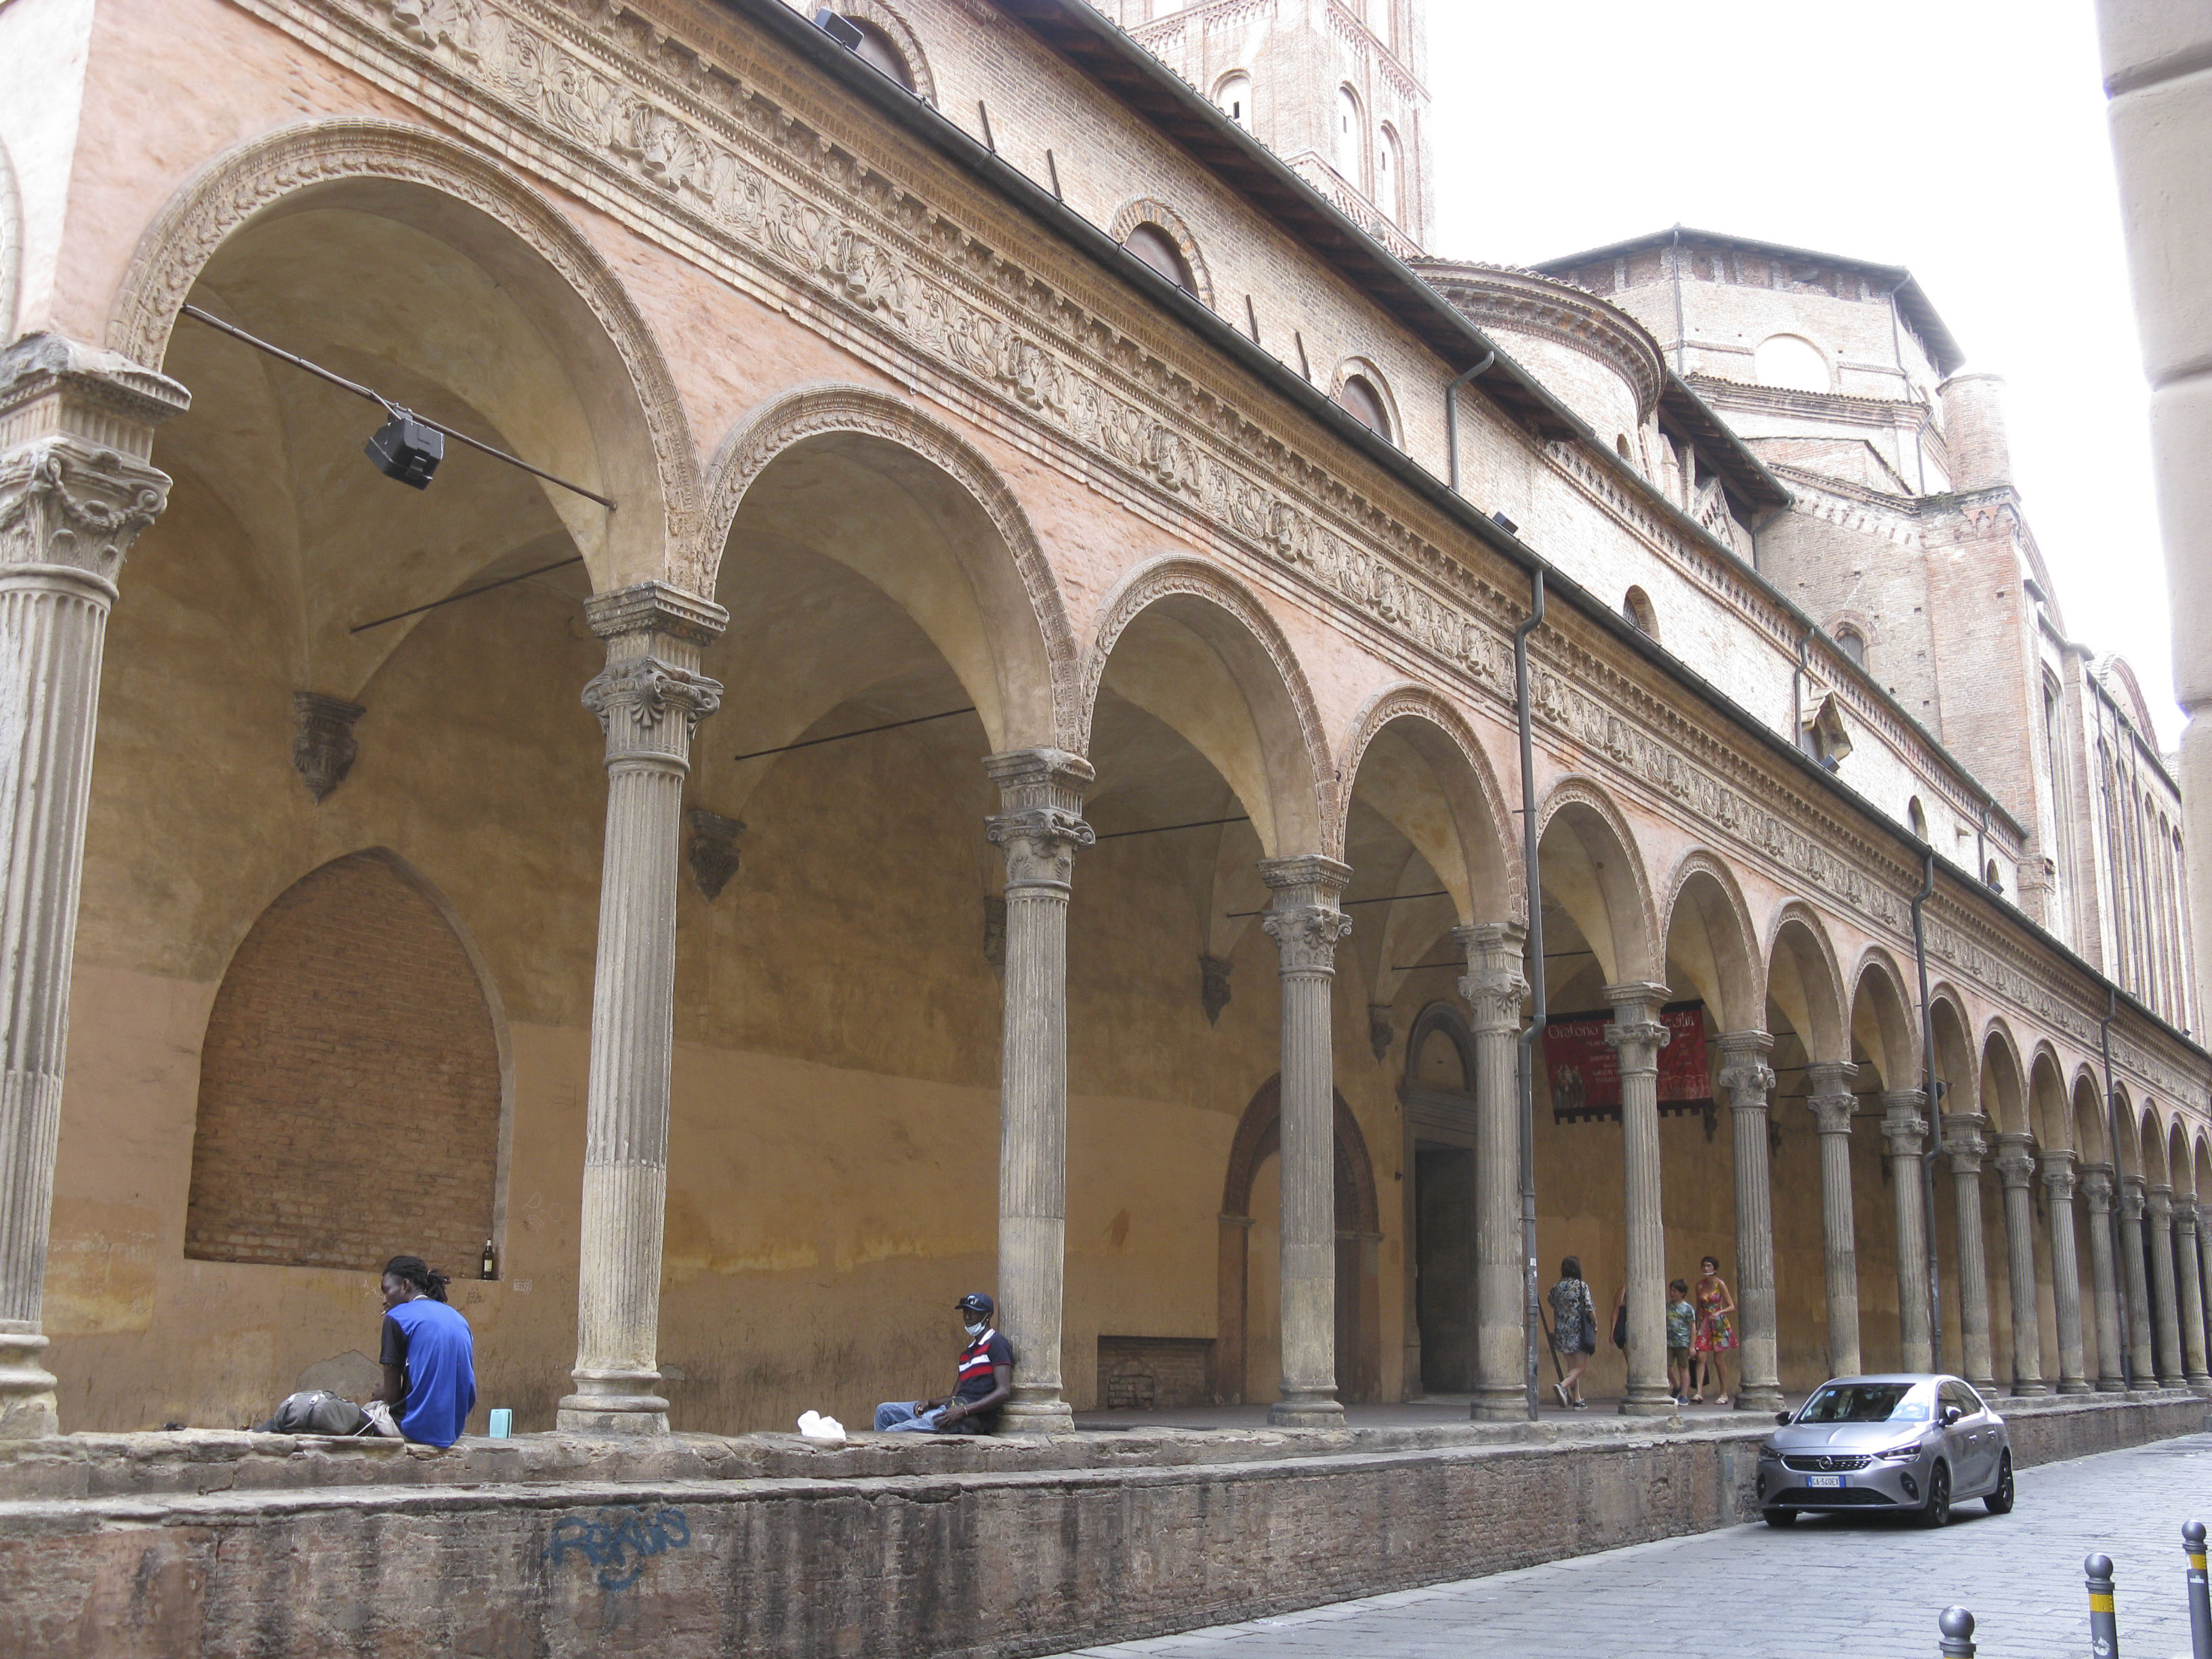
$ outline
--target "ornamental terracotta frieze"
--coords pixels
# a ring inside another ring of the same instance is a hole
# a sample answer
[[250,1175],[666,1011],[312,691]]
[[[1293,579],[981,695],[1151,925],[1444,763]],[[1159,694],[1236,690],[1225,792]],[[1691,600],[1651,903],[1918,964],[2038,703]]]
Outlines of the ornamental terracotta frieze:
[[[763,256],[769,268],[1107,461],[1154,498],[1206,521],[1221,538],[1302,578],[1501,701],[1510,700],[1508,633],[1518,612],[1497,589],[1272,434],[957,222],[646,17],[606,0],[233,0],[353,64],[383,87],[469,130],[500,134],[502,150],[566,179],[580,159],[592,184],[646,210],[635,224],[686,254]],[[1540,719],[1893,936],[1903,927],[1905,877],[1864,842],[1756,771],[1733,749],[1583,651],[1545,637],[1535,680]],[[1628,527],[1679,562],[1711,556],[1638,507]],[[1778,799],[1810,832],[1756,802],[1754,793]],[[674,580],[696,584],[704,570],[675,568]],[[1850,845],[1869,869],[1830,850]]]

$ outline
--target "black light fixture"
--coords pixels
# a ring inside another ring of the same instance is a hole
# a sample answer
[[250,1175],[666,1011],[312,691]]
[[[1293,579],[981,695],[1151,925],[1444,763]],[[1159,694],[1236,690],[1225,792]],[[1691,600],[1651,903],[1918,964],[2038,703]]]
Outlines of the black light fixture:
[[815,24],[838,44],[851,51],[858,51],[865,38],[861,30],[849,21],[826,6],[817,10],[814,18]]
[[364,451],[384,475],[420,490],[426,489],[445,455],[442,433],[416,419],[408,409],[391,407],[387,421],[366,444]]

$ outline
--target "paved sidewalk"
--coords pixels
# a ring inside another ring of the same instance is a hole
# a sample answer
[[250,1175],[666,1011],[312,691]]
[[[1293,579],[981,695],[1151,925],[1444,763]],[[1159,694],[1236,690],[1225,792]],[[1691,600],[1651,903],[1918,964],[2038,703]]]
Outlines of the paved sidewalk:
[[2096,1549],[2117,1563],[2120,1647],[2126,1659],[2190,1659],[2180,1524],[2191,1517],[2212,1522],[2212,1435],[2202,1435],[2022,1471],[2014,1513],[1994,1518],[1971,1503],[1943,1532],[1910,1530],[1888,1517],[1834,1517],[1780,1531],[1756,1524],[1615,1550],[1524,1570],[1152,1640],[1085,1649],[1083,1656],[1179,1655],[1189,1659],[1524,1659],[1540,1655],[1585,1659],[1719,1655],[1740,1659],[1936,1659],[1938,1612],[1954,1602],[1974,1612],[1982,1659],[2083,1659],[2090,1653],[2081,1560]]

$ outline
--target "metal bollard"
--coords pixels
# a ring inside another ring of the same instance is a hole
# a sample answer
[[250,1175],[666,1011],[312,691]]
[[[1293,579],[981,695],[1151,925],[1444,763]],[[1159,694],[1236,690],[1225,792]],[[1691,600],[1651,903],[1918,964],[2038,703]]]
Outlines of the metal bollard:
[[2207,1559],[2207,1528],[2203,1522],[2192,1521],[2184,1524],[2182,1530],[2188,1562],[2186,1578],[2191,1620],[2193,1659],[2212,1659],[2212,1590],[2208,1590]]
[[1954,1606],[1945,1609],[1939,1617],[1940,1650],[1942,1659],[1974,1659],[1976,1647],[1972,1638],[1976,1625],[1974,1616],[1964,1607]]
[[2119,1652],[2114,1604],[2113,1565],[2109,1558],[2099,1553],[2087,1557],[2084,1565],[2090,1603],[2091,1652],[2094,1659],[2118,1659]]

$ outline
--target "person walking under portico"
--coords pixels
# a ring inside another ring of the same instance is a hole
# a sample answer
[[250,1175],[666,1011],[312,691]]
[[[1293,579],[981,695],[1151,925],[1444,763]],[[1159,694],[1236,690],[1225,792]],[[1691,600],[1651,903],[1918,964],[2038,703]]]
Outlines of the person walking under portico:
[[1011,1396],[1014,1357],[1009,1342],[993,1325],[996,1305],[989,1295],[975,1291],[963,1297],[955,1307],[969,1341],[957,1360],[955,1389],[947,1395],[938,1399],[884,1402],[877,1407],[873,1423],[876,1431],[974,1434],[988,1434],[995,1428],[1003,1403]]
[[1704,1383],[1711,1383],[1717,1405],[1729,1405],[1723,1356],[1738,1346],[1730,1317],[1738,1309],[1726,1282],[1719,1277],[1717,1259],[1708,1255],[1701,1260],[1702,1273],[1693,1294],[1698,1319],[1692,1346],[1692,1402],[1702,1404]]

